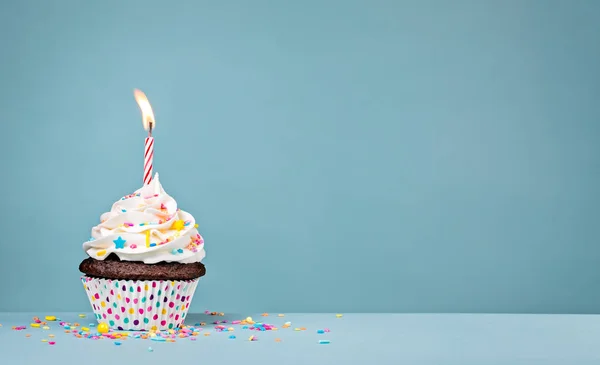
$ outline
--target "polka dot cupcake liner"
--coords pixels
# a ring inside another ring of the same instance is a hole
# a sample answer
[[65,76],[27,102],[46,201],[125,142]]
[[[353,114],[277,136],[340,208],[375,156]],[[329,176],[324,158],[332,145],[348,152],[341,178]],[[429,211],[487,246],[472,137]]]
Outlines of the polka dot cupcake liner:
[[147,281],[117,280],[94,278],[83,276],[81,279],[98,322],[106,322],[114,330],[164,330],[176,328],[183,324],[199,279],[187,281]]

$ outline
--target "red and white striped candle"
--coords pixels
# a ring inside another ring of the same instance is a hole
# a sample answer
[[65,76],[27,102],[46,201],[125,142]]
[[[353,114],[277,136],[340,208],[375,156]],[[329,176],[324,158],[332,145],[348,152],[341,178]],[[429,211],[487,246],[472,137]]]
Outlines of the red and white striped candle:
[[143,180],[145,185],[149,184],[152,180],[153,170],[153,164],[154,142],[154,137],[148,136],[145,140],[144,164],[144,178]]
[[154,140],[152,136],[152,131],[155,127],[155,118],[150,104],[146,96],[142,91],[135,89],[134,92],[134,96],[141,110],[144,129],[148,131],[148,136],[145,140],[144,159],[144,168],[143,181],[145,185],[149,184],[152,180],[153,168]]

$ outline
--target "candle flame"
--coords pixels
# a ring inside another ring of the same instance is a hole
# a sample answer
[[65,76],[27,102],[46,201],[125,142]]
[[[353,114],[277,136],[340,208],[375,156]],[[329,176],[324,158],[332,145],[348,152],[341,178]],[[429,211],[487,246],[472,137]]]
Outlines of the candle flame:
[[155,127],[155,120],[153,111],[151,106],[146,96],[142,91],[138,89],[134,89],[134,95],[135,99],[141,110],[142,114],[142,121],[144,129],[147,131],[151,128],[154,129]]

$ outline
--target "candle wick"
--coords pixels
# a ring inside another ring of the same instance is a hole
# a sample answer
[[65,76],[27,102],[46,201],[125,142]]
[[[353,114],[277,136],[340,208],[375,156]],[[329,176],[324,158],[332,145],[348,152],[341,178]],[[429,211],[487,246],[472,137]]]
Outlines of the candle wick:
[[151,121],[149,124],[148,135],[148,137],[152,137],[152,130],[153,124]]

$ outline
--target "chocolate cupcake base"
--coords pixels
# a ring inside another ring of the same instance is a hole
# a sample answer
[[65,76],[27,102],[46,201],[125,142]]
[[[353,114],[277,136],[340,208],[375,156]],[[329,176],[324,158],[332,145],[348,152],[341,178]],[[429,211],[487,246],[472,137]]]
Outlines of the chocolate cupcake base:
[[126,280],[192,280],[204,276],[206,272],[205,266],[201,262],[195,263],[183,264],[175,262],[168,263],[164,262],[153,264],[146,264],[142,262],[121,261],[115,254],[111,254],[103,261],[91,258],[87,258],[82,261],[79,266],[79,270],[89,277],[100,278]]

